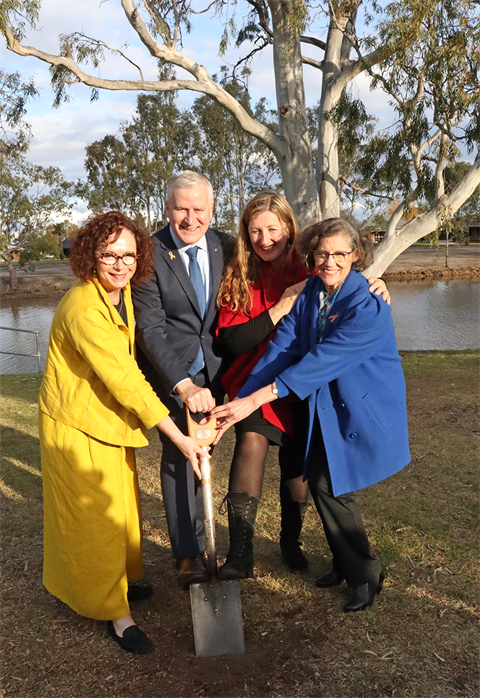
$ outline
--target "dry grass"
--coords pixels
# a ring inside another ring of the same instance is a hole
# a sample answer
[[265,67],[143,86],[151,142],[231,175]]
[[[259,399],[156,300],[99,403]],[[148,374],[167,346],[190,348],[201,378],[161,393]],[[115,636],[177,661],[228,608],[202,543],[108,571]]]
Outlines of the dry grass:
[[[1,696],[20,698],[56,696],[63,698],[136,698],[182,696],[368,698],[390,696],[397,698],[448,698],[478,696],[478,436],[478,351],[453,353],[406,353],[404,367],[407,376],[412,463],[399,474],[359,494],[368,532],[388,573],[384,590],[372,608],[360,614],[343,615],[344,587],[320,591],[312,584],[317,573],[328,564],[328,551],[316,512],[308,510],[303,544],[311,562],[311,571],[302,576],[289,574],[281,564],[278,548],[279,513],[277,452],[272,448],[255,540],[256,577],[241,584],[247,655],[200,659],[194,657],[189,597],[176,588],[157,473],[161,450],[153,433],[150,446],[138,454],[143,499],[146,575],[155,585],[155,597],[133,609],[135,617],[156,643],[155,653],[142,657],[126,655],[106,637],[104,624],[81,618],[48,594],[41,585],[42,530],[41,480],[36,422],[38,376],[6,376],[2,378],[2,588]],[[219,505],[225,491],[233,438],[229,434],[216,450],[213,462],[216,501]],[[217,516],[217,545],[224,552],[227,546],[226,518]]]

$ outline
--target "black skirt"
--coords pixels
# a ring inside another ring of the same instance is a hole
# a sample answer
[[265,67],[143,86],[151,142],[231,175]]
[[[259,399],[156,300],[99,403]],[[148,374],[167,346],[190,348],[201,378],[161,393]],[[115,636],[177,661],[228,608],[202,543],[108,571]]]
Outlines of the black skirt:
[[235,424],[235,430],[237,435],[238,435],[248,432],[252,432],[260,434],[269,440],[270,445],[276,445],[281,446],[285,444],[286,440],[291,438],[279,428],[267,421],[262,414],[261,408],[259,408],[250,415],[241,421]]

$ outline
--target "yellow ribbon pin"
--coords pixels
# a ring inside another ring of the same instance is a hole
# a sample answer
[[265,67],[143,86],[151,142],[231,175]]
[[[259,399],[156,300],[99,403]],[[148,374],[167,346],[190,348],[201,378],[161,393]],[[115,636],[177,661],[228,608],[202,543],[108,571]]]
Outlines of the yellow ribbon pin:
[[170,259],[174,259],[176,258],[174,254],[170,251],[169,254]]

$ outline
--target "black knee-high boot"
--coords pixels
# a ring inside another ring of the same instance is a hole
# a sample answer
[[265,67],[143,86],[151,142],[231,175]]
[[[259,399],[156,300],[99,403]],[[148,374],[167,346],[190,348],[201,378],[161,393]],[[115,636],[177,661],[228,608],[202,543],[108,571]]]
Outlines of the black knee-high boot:
[[306,571],[310,565],[301,548],[302,544],[299,540],[303,524],[303,521],[308,504],[307,502],[297,502],[292,499],[290,490],[282,478],[280,486],[281,520],[280,543],[281,552],[283,561],[292,572]]
[[229,492],[225,499],[227,503],[228,511],[230,546],[225,562],[219,569],[219,578],[224,580],[248,578],[253,576],[253,546],[252,542],[259,499],[255,497],[250,497],[246,491],[240,492]]

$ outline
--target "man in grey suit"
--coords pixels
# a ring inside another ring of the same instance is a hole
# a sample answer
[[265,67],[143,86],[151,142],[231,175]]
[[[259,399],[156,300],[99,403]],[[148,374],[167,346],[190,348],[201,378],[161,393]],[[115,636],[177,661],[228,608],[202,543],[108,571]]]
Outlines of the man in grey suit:
[[[215,338],[215,329],[217,316],[216,299],[224,268],[233,247],[233,237],[209,228],[213,210],[213,192],[210,183],[204,176],[192,171],[185,171],[176,176],[168,185],[166,209],[170,224],[151,237],[155,247],[155,270],[151,280],[133,289],[139,364],[160,398],[170,410],[170,415],[182,431],[186,431],[185,404],[192,413],[211,411],[215,402],[223,399],[221,380],[222,351]],[[182,454],[167,438],[160,434],[163,447],[161,466],[162,492],[173,555],[176,559],[179,585],[186,589],[190,584],[205,581],[207,577],[203,561],[205,544],[203,504],[200,484]]]

